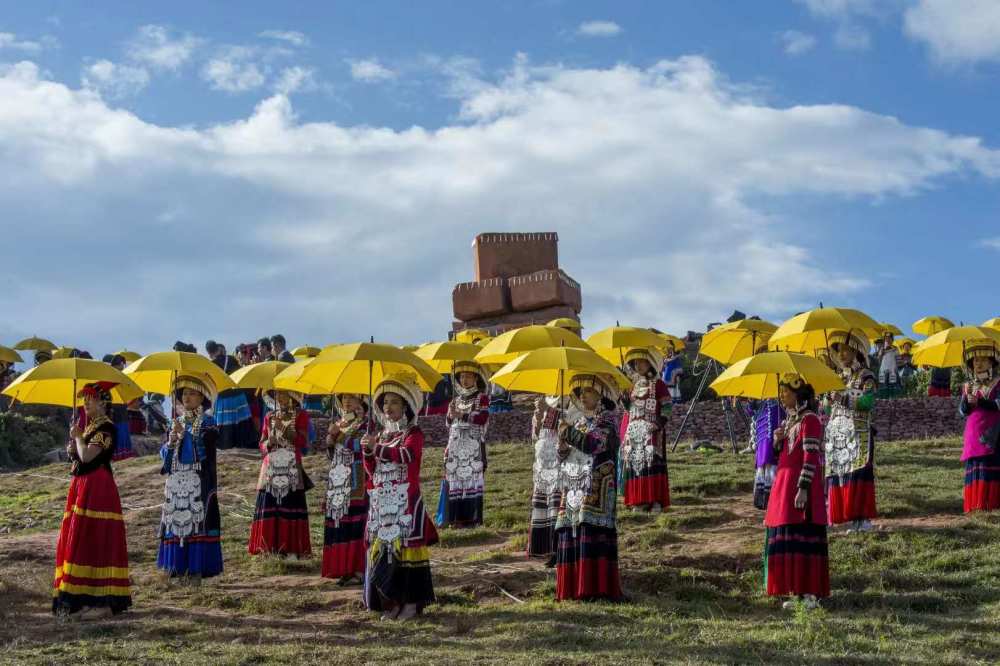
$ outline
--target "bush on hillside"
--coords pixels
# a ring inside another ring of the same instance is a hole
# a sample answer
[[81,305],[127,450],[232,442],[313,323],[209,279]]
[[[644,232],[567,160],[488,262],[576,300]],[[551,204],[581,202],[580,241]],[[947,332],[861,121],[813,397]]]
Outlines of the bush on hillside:
[[45,454],[53,449],[60,448],[65,444],[67,435],[65,429],[47,419],[7,412],[0,414],[0,467],[21,467],[43,463]]

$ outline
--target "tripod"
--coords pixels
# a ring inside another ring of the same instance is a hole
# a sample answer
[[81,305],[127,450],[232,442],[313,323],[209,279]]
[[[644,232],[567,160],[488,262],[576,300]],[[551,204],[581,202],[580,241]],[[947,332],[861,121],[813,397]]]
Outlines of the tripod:
[[[710,359],[702,372],[702,376],[697,390],[677,431],[672,445],[671,452],[675,451],[689,419],[696,407],[701,396],[709,382],[710,374],[717,378],[722,372],[722,368],[715,359]],[[732,406],[728,400],[723,399],[722,403],[727,429],[734,454],[738,454],[738,450],[733,422]]]

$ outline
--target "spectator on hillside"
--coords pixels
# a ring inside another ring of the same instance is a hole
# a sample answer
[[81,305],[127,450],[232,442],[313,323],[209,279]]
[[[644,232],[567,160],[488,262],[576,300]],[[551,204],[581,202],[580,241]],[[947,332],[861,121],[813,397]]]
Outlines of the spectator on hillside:
[[257,362],[263,362],[275,360],[272,350],[272,344],[269,338],[263,337],[257,341]]
[[295,357],[286,348],[286,342],[285,337],[281,334],[274,334],[270,339],[273,355],[275,359],[282,362],[291,363],[295,363]]

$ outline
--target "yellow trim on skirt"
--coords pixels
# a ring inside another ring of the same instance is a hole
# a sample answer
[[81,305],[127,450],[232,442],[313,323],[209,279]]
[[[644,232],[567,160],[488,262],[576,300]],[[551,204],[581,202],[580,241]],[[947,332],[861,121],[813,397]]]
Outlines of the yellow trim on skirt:
[[69,517],[74,513],[85,517],[97,519],[123,520],[121,513],[95,511],[74,505],[71,511],[64,512],[63,517],[64,520]]
[[53,588],[53,596],[56,597],[61,592],[78,595],[103,596],[130,596],[130,586],[97,586],[77,585],[65,582],[60,582],[59,585]]
[[107,579],[129,579],[129,571],[128,567],[95,567],[65,562],[61,565],[55,567],[55,577],[58,578],[63,575],[72,576],[78,578]]

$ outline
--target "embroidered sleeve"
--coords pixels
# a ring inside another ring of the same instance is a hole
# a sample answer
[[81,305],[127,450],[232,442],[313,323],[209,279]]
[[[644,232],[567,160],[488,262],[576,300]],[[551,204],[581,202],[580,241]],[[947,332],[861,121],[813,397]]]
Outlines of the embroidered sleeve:
[[102,430],[97,430],[91,437],[87,443],[90,446],[95,446],[105,450],[114,447],[114,442],[113,437],[108,433]]
[[396,444],[380,443],[375,446],[374,457],[382,461],[409,464],[421,452],[424,442],[423,432],[415,429],[410,431],[401,441],[397,440]]
[[489,419],[489,397],[484,395],[480,396],[478,407],[470,416],[470,421],[475,425],[482,426],[486,426]]
[[609,439],[613,433],[613,429],[606,427],[604,423],[599,423],[585,431],[581,431],[576,427],[570,427],[565,432],[566,441],[573,447],[584,453],[591,455],[595,455],[608,450],[610,444]]
[[810,414],[803,419],[800,428],[804,458],[801,472],[798,481],[798,488],[808,490],[813,482],[818,470],[823,436],[822,425],[817,416]]

